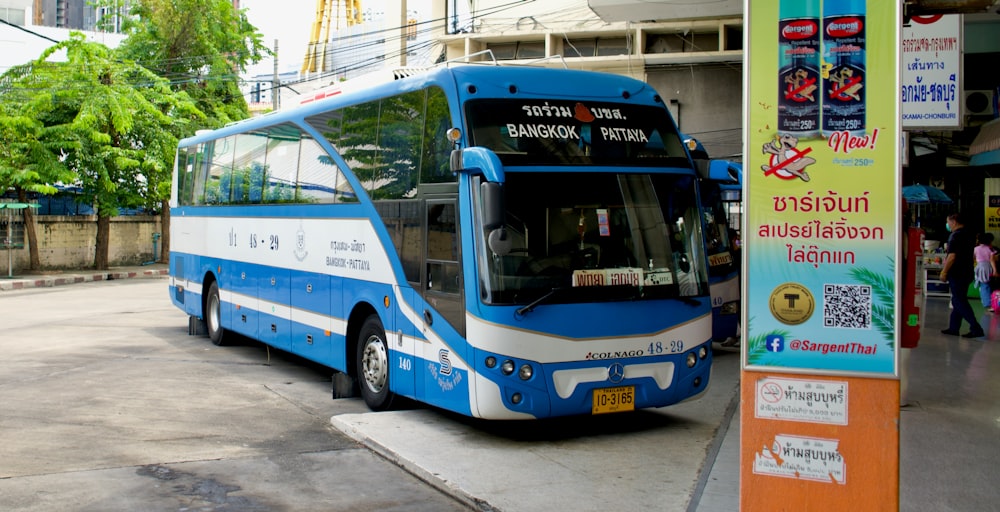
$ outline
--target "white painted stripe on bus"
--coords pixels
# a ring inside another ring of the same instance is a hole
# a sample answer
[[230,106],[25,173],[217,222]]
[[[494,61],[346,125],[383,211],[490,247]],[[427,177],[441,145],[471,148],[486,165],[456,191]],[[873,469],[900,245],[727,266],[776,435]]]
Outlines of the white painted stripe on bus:
[[591,338],[578,339],[554,336],[490,323],[482,319],[466,315],[467,335],[470,344],[482,350],[503,354],[516,354],[521,357],[540,363],[575,361],[584,360],[587,354],[609,352],[640,352],[645,356],[667,354],[649,354],[649,346],[658,342],[667,350],[671,339],[684,341],[684,351],[706,342],[705,333],[711,332],[711,314],[706,314],[700,317],[653,334],[625,337]]
[[233,217],[204,217],[171,215],[171,251],[218,259],[282,268],[295,272],[311,272],[347,278],[390,284],[398,282],[395,278],[387,249],[383,247],[369,219]]
[[449,358],[453,368],[466,370],[472,373],[472,369],[460,354],[456,353],[454,347],[448,347],[440,336],[424,322],[422,315],[417,313],[403,298],[399,287],[394,287],[394,296],[400,310],[404,317],[414,325],[424,335],[425,339],[413,344],[412,356],[437,361],[440,350],[449,350]]
[[532,415],[511,410],[504,402],[498,384],[479,374],[471,375],[470,383],[474,383],[470,387],[470,409],[474,414],[495,419],[506,419],[517,420],[533,418]]
[[647,377],[653,378],[660,390],[667,390],[672,383],[675,372],[675,364],[672,362],[660,362],[658,363],[650,363],[630,364],[624,365],[624,378],[627,379]]
[[[307,219],[171,216],[171,251],[206,257],[288,269],[292,272],[313,272],[351,279],[388,284],[396,283],[388,255],[368,219],[346,219],[312,218]],[[403,315],[426,339],[411,338],[415,342],[391,349],[414,357],[437,361],[441,350],[449,350],[452,367],[469,371],[468,363],[432,329],[425,325],[422,315],[403,299],[398,286],[394,286],[394,296]],[[287,319],[290,315],[288,306],[220,289],[220,301]],[[346,320],[332,319],[331,331],[340,335],[346,335]],[[278,238],[278,250],[272,250],[267,244],[273,234]],[[251,233],[257,241],[257,247],[251,247]]]
[[734,276],[729,279],[715,283],[711,283],[710,288],[713,306],[716,306],[740,299],[739,284],[738,276]]
[[[297,308],[291,308],[292,321],[304,325],[328,331],[333,335],[346,336],[347,330],[347,320]],[[391,346],[390,349],[413,357],[423,356],[423,347],[428,344],[427,340],[421,339],[411,335],[403,335],[402,337],[405,343],[401,346]],[[226,289],[219,289],[220,301],[234,307],[233,297],[242,300],[241,307],[255,311],[262,312],[259,308],[250,306],[250,297],[244,294],[235,294]],[[170,277],[170,287],[181,286],[187,291],[200,297],[201,284],[175,277]],[[452,366],[467,369],[467,365],[461,358],[457,358],[458,364]],[[413,314],[413,310],[407,306],[408,318]],[[399,304],[404,304],[397,292],[396,298]],[[433,352],[436,361],[437,348]],[[443,342],[438,348],[444,348]],[[422,347],[419,351],[413,347]],[[265,304],[270,303],[264,300]]]
[[331,317],[313,312],[294,308],[291,311],[291,318],[293,322],[329,332],[334,333],[331,323]]
[[[573,395],[579,385],[596,382],[608,382],[608,366],[595,367],[560,370],[553,372],[552,377],[556,392],[561,398],[566,399]],[[624,374],[623,379],[629,379],[647,377],[653,378],[659,389],[665,390],[671,385],[675,371],[675,363],[667,362],[628,364],[624,365]]]

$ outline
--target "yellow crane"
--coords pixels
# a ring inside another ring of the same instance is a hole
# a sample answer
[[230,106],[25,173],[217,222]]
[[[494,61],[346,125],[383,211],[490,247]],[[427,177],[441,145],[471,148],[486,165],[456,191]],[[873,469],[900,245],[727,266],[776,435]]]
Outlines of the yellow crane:
[[361,0],[343,0],[343,17],[341,17],[341,0],[316,0],[316,15],[311,27],[310,38],[301,72],[321,72],[326,71],[326,48],[329,40],[332,23],[335,19],[338,30],[342,18],[347,26],[363,23]]

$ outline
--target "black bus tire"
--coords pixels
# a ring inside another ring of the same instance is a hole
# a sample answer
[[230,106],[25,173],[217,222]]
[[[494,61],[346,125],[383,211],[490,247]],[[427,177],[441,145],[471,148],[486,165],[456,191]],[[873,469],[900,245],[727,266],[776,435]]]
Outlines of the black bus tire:
[[221,324],[221,301],[219,297],[219,291],[217,283],[213,282],[209,289],[205,304],[205,309],[204,313],[208,334],[213,344],[220,346],[224,344],[224,337],[225,331]]
[[364,322],[359,333],[356,358],[357,377],[361,394],[367,406],[374,411],[388,410],[391,406],[394,396],[390,391],[389,380],[389,355],[385,332],[378,315],[370,315]]

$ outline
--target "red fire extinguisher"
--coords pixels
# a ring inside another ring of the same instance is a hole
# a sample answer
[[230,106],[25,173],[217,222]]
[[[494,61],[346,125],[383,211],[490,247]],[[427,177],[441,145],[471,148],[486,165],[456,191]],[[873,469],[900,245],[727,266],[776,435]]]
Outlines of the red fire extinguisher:
[[904,282],[902,298],[902,328],[900,344],[902,348],[916,348],[920,338],[920,306],[923,299],[924,290],[923,285],[923,244],[925,237],[925,232],[919,227],[908,227],[907,232],[907,242],[904,248]]

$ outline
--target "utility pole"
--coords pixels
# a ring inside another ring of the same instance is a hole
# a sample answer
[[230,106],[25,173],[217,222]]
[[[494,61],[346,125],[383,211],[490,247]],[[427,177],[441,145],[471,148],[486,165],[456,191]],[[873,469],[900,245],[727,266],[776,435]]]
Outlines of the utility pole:
[[274,65],[273,70],[272,93],[272,102],[273,110],[276,111],[280,109],[280,82],[278,68],[278,39],[275,39],[274,44]]

